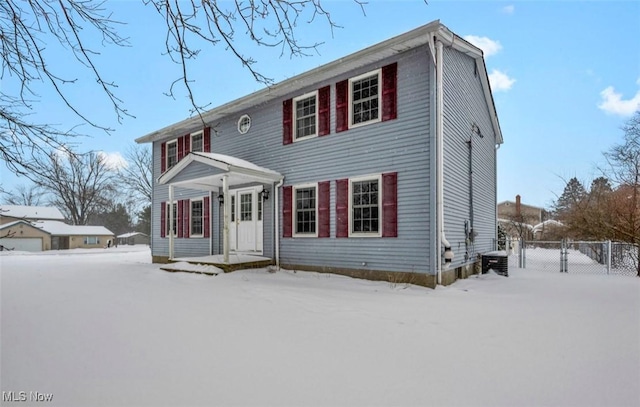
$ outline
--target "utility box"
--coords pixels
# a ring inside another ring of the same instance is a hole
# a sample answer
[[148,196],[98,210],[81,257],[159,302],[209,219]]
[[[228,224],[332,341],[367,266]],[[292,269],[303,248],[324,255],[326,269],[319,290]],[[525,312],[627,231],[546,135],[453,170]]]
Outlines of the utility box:
[[482,255],[482,273],[485,274],[490,270],[492,270],[497,274],[508,277],[508,257],[506,251],[492,251],[494,252],[489,252]]

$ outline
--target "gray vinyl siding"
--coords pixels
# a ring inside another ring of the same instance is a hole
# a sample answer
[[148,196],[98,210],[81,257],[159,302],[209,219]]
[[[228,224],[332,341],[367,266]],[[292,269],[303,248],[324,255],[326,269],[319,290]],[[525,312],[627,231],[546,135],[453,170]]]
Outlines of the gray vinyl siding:
[[[330,181],[330,238],[280,238],[280,261],[286,265],[435,273],[436,260],[442,250],[436,246],[435,153],[435,125],[431,119],[435,113],[434,66],[427,46],[422,46],[335,78],[303,88],[282,98],[239,112],[211,125],[211,151],[241,158],[285,175],[284,186]],[[496,231],[495,136],[480,81],[475,72],[475,60],[450,48],[444,48],[444,202],[445,234],[455,254],[454,267],[476,259],[477,254],[492,250]],[[336,238],[336,180],[378,174],[397,171],[398,238],[359,237]],[[336,133],[336,83],[394,62],[398,62],[397,103],[397,119],[363,126]],[[330,85],[330,135],[282,145],[282,101]],[[175,256],[195,256],[221,252],[221,215],[215,191],[211,195],[211,239],[175,239]],[[153,212],[153,255],[168,256],[168,239],[159,237],[160,217],[160,202],[168,200],[168,185],[155,185]],[[274,204],[282,214],[282,202],[276,202],[272,185],[265,185],[271,192],[269,200],[264,202],[264,256],[275,257]],[[215,169],[198,163],[193,163],[173,180],[176,181],[212,174]],[[237,121],[243,113],[251,116],[251,128],[244,136],[237,131]],[[160,176],[160,140],[153,145],[154,179]],[[175,188],[175,200],[201,196],[206,192]],[[465,221],[472,223],[477,235],[473,244],[466,242]],[[469,138],[472,142],[472,180],[469,170]],[[484,137],[471,134],[471,125],[475,122]],[[471,212],[470,181],[473,189],[473,220]],[[166,142],[183,134],[167,134]],[[282,217],[278,234],[282,237]]]
[[[450,48],[444,48],[444,213],[446,238],[451,244],[455,255],[453,267],[475,260],[478,254],[492,250],[496,232],[496,180],[495,176],[496,140],[484,95],[474,59]],[[473,223],[473,228],[477,234],[473,243],[466,242],[465,221]],[[473,165],[471,175],[469,169],[469,140],[472,146],[471,160]],[[472,133],[473,122],[479,127],[482,137]],[[471,199],[470,182],[473,190],[473,199]],[[473,201],[473,211],[470,210]]]
[[[282,264],[288,264],[396,271],[434,272],[430,266],[431,175],[429,169],[430,153],[430,95],[429,82],[431,67],[427,47],[420,47],[323,83],[319,83],[263,105],[238,113],[219,123],[212,123],[211,151],[238,157],[279,172],[285,176],[284,186],[315,182],[330,181],[331,200],[330,205],[330,238],[280,238],[280,257]],[[398,172],[398,238],[336,238],[335,202],[336,180],[388,172]],[[384,66],[394,62],[398,62],[397,105],[397,119],[363,126],[338,133],[335,132],[335,83]],[[283,145],[282,134],[282,101],[328,85],[331,85],[331,131],[329,135]],[[273,209],[265,209],[274,203],[275,196],[273,192],[265,207],[264,228],[265,256],[273,252]],[[244,113],[251,115],[252,124],[248,133],[241,135],[237,130],[237,120]],[[169,239],[161,239],[154,233],[154,254],[167,256]],[[175,239],[176,256],[203,250],[203,247],[189,247],[191,238],[184,244]],[[155,211],[159,214],[159,202],[167,199],[167,186],[156,186]],[[155,179],[160,175],[160,141],[154,143],[154,169]],[[213,202],[213,219],[218,220],[217,202]],[[213,221],[212,235],[218,235],[217,221]],[[159,227],[159,216],[154,216],[154,229]],[[176,188],[181,193],[203,194],[196,191],[187,192]],[[168,134],[165,140],[181,136]],[[214,241],[214,252],[220,243]],[[282,223],[279,232],[282,237]]]

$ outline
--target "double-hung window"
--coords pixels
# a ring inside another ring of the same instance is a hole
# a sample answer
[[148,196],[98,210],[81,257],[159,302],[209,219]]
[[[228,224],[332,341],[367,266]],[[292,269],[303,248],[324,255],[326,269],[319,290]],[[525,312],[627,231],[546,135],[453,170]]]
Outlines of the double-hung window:
[[294,109],[294,141],[300,140],[317,136],[318,132],[318,92],[315,91],[293,99]]
[[381,204],[381,176],[373,176],[374,177],[351,178],[349,185],[349,193],[351,213],[350,214],[350,235],[354,236],[381,236],[382,215]]
[[380,121],[381,116],[380,108],[381,70],[380,69],[364,74],[349,80],[349,100],[350,98],[349,109],[350,125],[353,126]]
[[204,151],[203,146],[203,132],[198,132],[191,135],[191,151],[196,152],[200,152]]
[[190,227],[190,235],[193,237],[199,237],[203,235],[203,200],[199,199],[200,200],[191,200]]
[[172,140],[174,141],[168,142],[166,144],[166,168],[169,169],[171,168],[177,163],[178,159],[178,149],[177,140]]
[[293,191],[293,205],[294,209],[293,224],[294,236],[305,237],[317,237],[318,202],[317,197],[317,183],[308,185],[294,186]]

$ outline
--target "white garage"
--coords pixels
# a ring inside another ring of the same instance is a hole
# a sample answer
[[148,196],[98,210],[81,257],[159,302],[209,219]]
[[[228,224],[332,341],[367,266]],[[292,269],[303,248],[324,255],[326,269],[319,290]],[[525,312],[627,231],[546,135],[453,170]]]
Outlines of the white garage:
[[4,246],[5,249],[12,249],[16,251],[21,251],[38,252],[43,250],[42,238],[36,238],[4,238],[0,239],[0,245]]

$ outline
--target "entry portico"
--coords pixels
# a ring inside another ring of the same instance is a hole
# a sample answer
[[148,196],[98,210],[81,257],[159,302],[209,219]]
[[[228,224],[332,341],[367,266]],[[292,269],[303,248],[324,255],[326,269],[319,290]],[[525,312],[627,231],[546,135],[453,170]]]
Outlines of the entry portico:
[[[278,203],[278,189],[276,184],[281,183],[285,178],[278,172],[258,166],[248,161],[223,154],[199,152],[191,152],[157,179],[157,184],[168,186],[169,202],[174,202],[175,187],[216,193],[222,204],[223,220],[222,224],[223,236],[223,261],[228,264],[230,250],[239,251],[246,249],[260,247],[263,232],[261,219],[257,215],[258,206],[262,211],[262,199],[266,185],[274,192],[274,201]],[[169,260],[174,259],[174,234],[169,232]],[[200,167],[199,173],[204,175],[194,177],[187,174],[189,168]],[[278,230],[279,217],[277,209],[274,213],[275,222],[274,229]],[[174,225],[174,210],[168,212],[170,225]],[[279,261],[279,250],[277,242],[275,242],[276,263]],[[231,228],[232,216],[235,224]],[[261,241],[251,241],[252,237]]]

